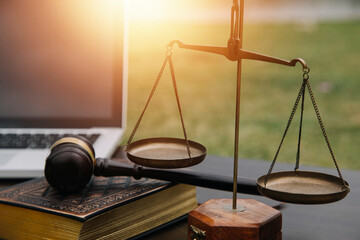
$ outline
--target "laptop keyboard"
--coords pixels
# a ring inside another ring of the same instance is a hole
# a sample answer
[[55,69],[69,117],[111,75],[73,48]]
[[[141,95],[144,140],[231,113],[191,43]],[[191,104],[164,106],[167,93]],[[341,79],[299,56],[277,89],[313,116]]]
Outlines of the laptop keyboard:
[[[0,134],[0,149],[24,149],[28,148],[33,149],[39,149],[50,148],[53,143],[59,139],[63,137],[69,136],[71,134],[61,134],[63,135],[57,134]],[[93,145],[100,135],[101,134],[93,134],[89,135],[83,134],[78,135],[87,138]]]

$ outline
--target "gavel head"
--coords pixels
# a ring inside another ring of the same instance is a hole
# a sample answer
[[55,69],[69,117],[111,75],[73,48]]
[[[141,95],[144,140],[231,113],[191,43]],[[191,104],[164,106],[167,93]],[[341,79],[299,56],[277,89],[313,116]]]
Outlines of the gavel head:
[[75,136],[66,137],[62,138],[55,142],[51,148],[51,151],[46,160],[44,174],[45,172],[45,177],[50,185],[62,193],[69,193],[78,191],[84,188],[90,180],[93,173],[95,162],[95,152],[90,142],[85,137]]

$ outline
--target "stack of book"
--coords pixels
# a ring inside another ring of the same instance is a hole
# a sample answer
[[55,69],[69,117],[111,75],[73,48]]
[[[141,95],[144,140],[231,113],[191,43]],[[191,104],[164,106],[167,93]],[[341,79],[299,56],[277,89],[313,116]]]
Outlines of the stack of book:
[[35,179],[0,191],[0,238],[9,239],[100,239],[127,239],[146,232],[185,215],[197,206],[195,187],[182,184],[174,184],[162,181],[150,179],[135,180],[130,177],[114,177],[110,178],[94,177],[83,192],[64,196],[51,188],[44,178]]

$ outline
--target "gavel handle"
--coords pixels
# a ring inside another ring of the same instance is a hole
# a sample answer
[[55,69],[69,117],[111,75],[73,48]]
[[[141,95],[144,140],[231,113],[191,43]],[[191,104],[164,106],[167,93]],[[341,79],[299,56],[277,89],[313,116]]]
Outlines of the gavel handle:
[[[233,191],[233,179],[230,177],[198,172],[188,169],[166,169],[146,168],[141,166],[125,164],[109,159],[102,159],[98,158],[95,165],[94,174],[96,176],[103,176],[107,177],[114,176],[131,176],[138,180],[143,177],[167,181],[187,184],[202,187],[220,190],[229,191]],[[237,186],[238,192],[240,193],[256,195],[260,195],[257,189],[256,180],[242,177],[238,177]]]

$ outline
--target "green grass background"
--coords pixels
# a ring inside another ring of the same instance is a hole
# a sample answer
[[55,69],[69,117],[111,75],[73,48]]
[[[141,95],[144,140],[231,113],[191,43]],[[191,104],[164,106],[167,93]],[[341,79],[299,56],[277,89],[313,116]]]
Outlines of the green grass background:
[[[311,69],[310,80],[331,144],[340,167],[350,169],[360,169],[359,155],[360,125],[360,22],[353,22],[306,24],[247,24],[244,28],[244,49],[289,60],[298,57],[305,59]],[[211,155],[233,156],[236,77],[236,62],[231,62],[222,56],[181,49],[175,46],[173,50],[173,60],[186,127],[190,139],[204,144]],[[272,160],[280,141],[302,80],[302,66],[290,67],[244,59],[242,79],[239,158]],[[186,43],[208,45],[225,46],[229,37],[229,24],[170,24],[159,26],[145,23],[141,25],[131,25],[130,30],[128,117],[127,130],[124,141],[126,141],[145,104],[165,56],[166,44],[173,39],[180,39]],[[182,130],[171,82],[170,72],[168,66],[134,139],[160,136],[175,137],[182,137]],[[305,105],[301,159],[301,164],[334,167],[307,93]],[[277,161],[295,163],[299,117],[298,110]]]

